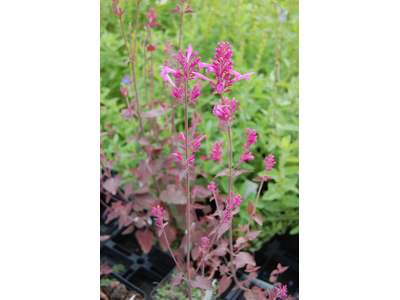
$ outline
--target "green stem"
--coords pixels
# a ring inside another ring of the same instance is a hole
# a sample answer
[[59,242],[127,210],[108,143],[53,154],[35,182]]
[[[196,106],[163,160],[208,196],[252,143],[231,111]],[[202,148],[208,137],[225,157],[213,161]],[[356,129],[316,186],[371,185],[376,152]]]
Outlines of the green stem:
[[[190,191],[189,174],[189,170],[186,175],[186,187],[187,201],[186,206],[187,204],[186,210],[187,220],[186,224],[187,230],[187,253],[186,257],[187,269],[187,277],[190,278],[190,222]],[[187,84],[185,81],[185,137],[186,159],[186,168],[189,169],[189,163],[188,161],[189,155],[188,138],[189,140],[188,133],[188,112],[187,89]],[[190,300],[192,300],[191,291],[191,285],[189,281],[188,284],[188,295]]]

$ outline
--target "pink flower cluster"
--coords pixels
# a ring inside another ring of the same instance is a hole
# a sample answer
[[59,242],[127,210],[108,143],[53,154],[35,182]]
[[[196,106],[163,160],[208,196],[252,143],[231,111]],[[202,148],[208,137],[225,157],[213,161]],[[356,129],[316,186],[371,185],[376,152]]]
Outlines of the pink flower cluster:
[[207,186],[207,188],[211,193],[216,194],[220,191],[217,189],[216,188],[215,182],[213,180],[210,185]]
[[212,146],[214,149],[210,151],[210,153],[213,157],[213,158],[217,163],[221,164],[222,162],[222,155],[223,151],[222,149],[222,145],[224,141],[222,141],[219,145],[217,141],[216,141]]
[[162,24],[157,23],[156,20],[157,16],[155,12],[154,13],[154,8],[149,8],[149,9],[148,13],[145,13],[146,18],[148,22],[148,24],[141,25],[143,26],[152,27],[156,26],[160,26]]
[[248,151],[250,150],[246,149],[244,154],[242,155],[244,156],[240,156],[239,161],[239,163],[243,163],[247,161],[245,160],[252,160],[254,159],[254,155],[253,157],[251,152],[248,153]]
[[[231,47],[228,42],[221,42],[217,44],[219,47],[215,49],[214,59],[211,64],[205,63],[199,63],[199,70],[206,66],[206,73],[213,72],[213,76],[215,76],[217,81],[215,82],[200,74],[195,72],[196,78],[198,77],[206,80],[213,84],[213,89],[217,92],[223,92],[236,81],[243,79],[250,81],[249,76],[255,72],[242,75],[232,69],[232,62],[231,58],[234,52],[229,48]],[[232,75],[236,77],[233,79],[229,79]]]
[[229,98],[225,98],[224,100],[220,99],[219,101],[221,105],[216,104],[215,102],[214,105],[213,114],[218,117],[221,121],[229,121],[234,114],[240,107],[241,106],[237,106],[238,102],[234,97],[231,102]]
[[[187,94],[189,103],[194,103],[198,100],[197,99],[201,94],[200,92],[197,84],[195,84],[192,89],[192,91],[189,90],[191,89],[187,89]],[[185,101],[183,84],[182,83],[180,88],[176,87],[174,88],[173,95],[176,100],[180,102],[184,102]]]
[[262,161],[265,163],[265,167],[266,171],[272,171],[273,164],[274,165],[277,163],[274,160],[274,155],[270,154]]
[[257,137],[255,130],[254,129],[250,131],[249,127],[248,129],[247,127],[247,137],[245,134],[244,137],[246,138],[246,142],[244,146],[245,147],[247,148],[254,144],[257,140],[258,135]]
[[152,211],[156,218],[157,226],[162,229],[163,227],[164,229],[163,220],[163,215],[167,212],[159,205],[156,206],[158,207],[153,207],[153,211]]
[[[199,152],[198,148],[199,149],[201,145],[200,142],[206,138],[208,136],[204,135],[199,139],[195,139],[192,146],[190,146],[191,151],[190,154],[191,155],[187,161],[185,161],[182,155],[179,150],[175,153],[171,154],[177,159],[175,161],[181,164],[185,164],[188,163],[192,165],[194,164],[194,153]],[[186,140],[184,135],[181,131],[180,135],[183,141],[182,149],[186,151],[185,142]]]
[[282,298],[287,297],[287,285],[283,285],[285,286],[279,286],[279,289],[275,287],[275,290],[276,298]]
[[234,218],[233,217],[229,215],[233,210],[239,206],[242,201],[242,197],[238,194],[239,195],[235,195],[232,190],[231,193],[231,198],[228,198],[227,201],[227,206],[223,216],[220,222],[221,223],[229,223],[231,222],[227,220],[230,218]]

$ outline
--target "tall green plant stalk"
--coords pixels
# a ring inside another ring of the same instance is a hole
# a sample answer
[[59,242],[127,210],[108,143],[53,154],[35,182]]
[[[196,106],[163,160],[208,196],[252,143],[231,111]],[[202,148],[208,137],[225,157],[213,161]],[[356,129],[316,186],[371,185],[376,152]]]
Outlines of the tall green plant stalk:
[[[185,81],[185,135],[185,139],[186,165],[187,170],[186,179],[186,186],[187,202],[186,213],[187,217],[186,221],[187,233],[187,251],[186,258],[187,276],[188,278],[192,277],[190,275],[190,194],[189,171],[189,151],[188,142],[189,138],[188,133],[188,111],[187,88],[187,84]],[[188,295],[190,300],[192,299],[191,292],[191,285],[188,281]]]

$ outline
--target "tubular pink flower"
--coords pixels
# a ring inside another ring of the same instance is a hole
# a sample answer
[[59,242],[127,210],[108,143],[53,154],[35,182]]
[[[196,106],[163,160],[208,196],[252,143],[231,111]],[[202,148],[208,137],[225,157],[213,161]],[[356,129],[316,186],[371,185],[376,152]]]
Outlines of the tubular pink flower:
[[216,189],[216,186],[214,181],[212,181],[210,185],[207,186],[207,188],[211,193],[216,194],[220,191]]
[[244,155],[242,156],[240,156],[239,161],[239,163],[243,163],[247,161],[245,160],[253,160],[254,158],[254,156],[250,155],[253,153],[250,153],[252,152],[246,153],[250,150],[246,149]]
[[233,70],[232,70],[229,72],[235,76],[235,79],[233,79],[233,82],[238,81],[242,79],[247,79],[248,82],[250,82],[250,80],[249,76],[253,74],[254,74],[254,72],[250,73],[249,73],[242,75],[237,72]]
[[242,197],[238,194],[239,195],[235,195],[231,190],[231,197],[227,199],[227,206],[225,210],[224,214],[221,220],[220,219],[220,223],[229,223],[231,222],[226,219],[230,218],[233,218],[230,214],[235,208],[239,207],[241,202],[242,202]]
[[187,83],[192,80],[196,78],[194,72],[195,71],[197,71],[196,67],[200,61],[201,57],[196,57],[198,53],[196,52],[193,53],[193,49],[192,49],[191,45],[189,45],[187,50],[185,50],[185,56],[180,49],[177,56],[176,54],[175,56],[179,64],[177,72],[173,73],[173,76],[176,78],[177,82],[185,82]]
[[246,138],[246,142],[244,146],[245,147],[249,147],[254,144],[257,140],[258,135],[257,137],[255,130],[253,129],[251,132],[249,128],[247,128],[247,137],[245,134],[244,137]]
[[206,69],[206,73],[215,72],[215,71],[212,64],[204,63],[199,62],[198,67],[199,67],[199,71],[204,67],[208,68]]
[[201,74],[196,72],[193,72],[194,76],[195,75],[194,79],[200,78],[205,80],[209,82],[214,85],[215,85],[217,84],[212,81],[212,80]]
[[189,88],[187,91],[188,99],[188,100],[190,103],[194,103],[198,100],[197,99],[201,94],[201,92],[200,92],[197,84],[196,83],[193,87],[191,93]]
[[231,75],[230,72],[232,69],[232,62],[231,58],[234,52],[229,48],[231,47],[228,42],[219,42],[218,45],[220,47],[215,49],[216,52],[214,56],[214,60],[212,62],[213,76],[215,76],[217,80],[217,84],[212,87],[220,92],[225,88],[231,86],[233,81],[229,79]]
[[222,155],[223,151],[222,149],[222,145],[224,141],[222,141],[219,145],[217,141],[211,146],[214,148],[210,153],[213,157],[213,158],[217,163],[221,164],[222,162]]
[[176,86],[169,76],[168,73],[172,73],[173,75],[179,71],[177,71],[172,69],[166,66],[162,66],[161,76],[164,80],[164,82],[168,82],[167,81],[170,83],[172,87],[176,88]]
[[182,149],[185,150],[186,150],[185,146],[184,145],[186,140],[184,135],[183,132],[180,132],[180,136],[181,136],[183,142]]
[[184,160],[179,150],[178,149],[177,153],[173,153],[172,156],[173,156],[177,159],[174,160],[178,163],[183,164],[184,162]]
[[201,240],[201,245],[200,243],[199,248],[200,252],[204,252],[202,253],[206,252],[206,249],[209,244],[210,240],[206,237],[202,237]]
[[194,163],[194,154],[190,155],[192,156],[186,161],[191,165],[195,164]]
[[190,147],[192,151],[192,153],[199,152],[199,150],[196,150],[201,146],[200,142],[206,138],[206,135],[203,136],[199,139],[195,139],[193,145]]
[[285,286],[279,286],[279,289],[275,287],[275,290],[276,298],[280,298],[287,297],[287,285],[283,285]]
[[274,160],[274,155],[270,154],[262,161],[265,163],[265,167],[266,171],[272,171],[272,168],[275,163],[276,165],[276,162]]
[[234,97],[231,102],[228,97],[223,100],[221,99],[219,100],[221,105],[220,107],[217,103],[214,103],[214,105],[213,114],[218,117],[221,121],[229,121],[230,119],[234,114],[240,107],[241,106],[237,106],[238,102]]
[[180,88],[179,88],[176,86],[175,86],[173,91],[173,95],[176,100],[180,102],[184,102],[185,101],[183,91],[183,85],[182,83]]
[[152,211],[156,218],[157,224],[158,227],[162,229],[163,227],[164,229],[163,220],[163,215],[167,212],[164,210],[163,212],[163,208],[159,205],[157,207],[153,207],[153,209]]

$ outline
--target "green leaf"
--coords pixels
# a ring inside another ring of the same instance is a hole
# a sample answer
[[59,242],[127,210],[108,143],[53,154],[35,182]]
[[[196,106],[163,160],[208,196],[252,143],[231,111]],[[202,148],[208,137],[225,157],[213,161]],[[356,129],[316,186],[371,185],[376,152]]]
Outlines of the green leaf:
[[294,124],[282,124],[276,123],[277,129],[285,130],[290,131],[299,131],[299,126]]
[[295,163],[299,163],[299,157],[290,156],[292,157],[287,157],[283,159],[284,162],[288,162],[288,163],[292,162]]
[[295,227],[288,233],[292,235],[300,233],[299,232],[299,225]]
[[298,196],[292,195],[286,195],[283,200],[282,202],[285,206],[289,207],[293,207],[294,208],[299,207],[299,200]]

